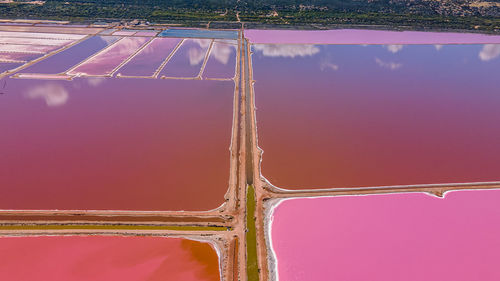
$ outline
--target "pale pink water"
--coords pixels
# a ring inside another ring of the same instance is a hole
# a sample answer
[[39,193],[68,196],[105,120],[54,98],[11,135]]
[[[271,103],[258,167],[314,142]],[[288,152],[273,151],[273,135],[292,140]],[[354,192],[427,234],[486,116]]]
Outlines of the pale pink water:
[[114,32],[113,35],[122,36],[130,36],[135,34],[137,32],[135,31],[116,31],[118,32]]
[[54,50],[60,46],[35,45],[31,45],[13,44],[0,44],[0,52],[5,52],[26,53],[46,53],[51,51]]
[[0,61],[29,61],[41,56],[41,54],[20,53],[0,53]]
[[84,35],[71,34],[49,33],[43,31],[43,29],[38,27],[31,31],[33,32],[21,31],[0,31],[0,37],[8,37],[29,38],[33,38],[52,39],[75,40],[81,39],[85,37]]
[[33,38],[13,37],[3,36],[1,37],[0,38],[0,43],[3,44],[20,44],[39,45],[60,46],[69,43],[70,43],[74,40],[68,39],[57,39],[37,38]]
[[135,32],[135,36],[156,36],[158,32],[156,31],[151,31],[153,30],[149,31],[145,30],[146,31],[140,31],[136,33]]
[[96,75],[108,75],[125,60],[131,56],[150,39],[146,37],[125,37],[115,44],[97,55],[68,73],[72,75],[87,75],[91,76]]
[[155,38],[152,42],[139,53],[129,62],[125,65],[119,70],[120,75],[131,76],[152,76],[155,72],[167,58],[179,43],[182,40],[178,38]]
[[363,30],[340,29],[338,30],[306,31],[296,30],[245,30],[245,37],[249,39],[251,43],[277,43],[300,44],[312,43],[317,44],[477,44],[500,43],[500,35],[491,35],[468,33],[433,32],[399,31]]
[[309,199],[293,199],[282,202],[274,211],[272,226],[272,240],[278,263],[279,281],[301,280],[308,281],[335,280],[358,281],[469,281],[473,280],[490,281],[500,280],[500,269],[497,264],[500,258],[500,190],[485,190],[481,191],[456,191],[447,193],[445,200],[422,193],[332,197]]

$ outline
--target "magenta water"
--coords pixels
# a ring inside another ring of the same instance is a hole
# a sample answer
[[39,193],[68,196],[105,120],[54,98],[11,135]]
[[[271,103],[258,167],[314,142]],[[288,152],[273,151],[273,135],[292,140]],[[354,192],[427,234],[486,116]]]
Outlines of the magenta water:
[[486,281],[495,281],[500,279],[500,270],[497,265],[500,258],[500,208],[498,204],[500,197],[500,190],[455,191],[447,193],[444,199],[421,193],[329,197],[323,198],[285,200],[274,211],[271,224],[271,234],[272,246],[277,262],[276,267],[279,280],[315,281],[339,280],[362,281],[370,280],[377,281],[419,281],[423,280],[434,281],[450,280],[459,281],[481,280]]
[[175,38],[154,38],[152,42],[139,53],[129,62],[125,65],[118,71],[119,75],[130,76],[152,76],[162,64],[168,57],[175,48],[181,41],[181,39]]
[[160,77],[164,76],[167,77],[178,77],[193,78],[198,76],[212,40],[208,39],[184,39],[183,43],[166,65],[162,72],[160,73]]
[[235,76],[236,56],[237,45],[230,44],[218,42],[215,42],[211,50],[210,55],[204,70],[203,75],[204,78],[209,78],[230,79]]
[[0,141],[0,209],[89,210],[206,210],[217,208],[222,204],[229,185],[230,153],[232,130],[234,83],[230,81],[98,78],[75,78],[71,81],[17,79],[5,78],[0,81],[0,113],[0,131],[5,132]]
[[386,45],[379,46],[341,45],[254,45],[252,58],[255,87],[257,126],[260,146],[263,150],[262,173],[271,183],[279,187],[296,189],[313,188],[373,186],[500,181],[498,165],[500,161],[500,131],[498,127],[500,120],[500,97],[498,93],[500,82],[496,74],[500,66],[500,44],[474,45]]
[[21,71],[25,73],[57,74],[62,73],[68,70],[72,67],[83,61],[89,57],[105,48],[117,41],[121,37],[107,36],[94,36],[56,54],[33,65]]
[[68,72],[68,74],[73,75],[95,76],[106,75],[111,75],[112,73],[120,64],[133,55],[145,44],[150,40],[146,37],[124,37],[114,44],[100,53],[84,62],[80,65]]
[[500,43],[500,35],[491,35],[475,33],[430,32],[406,31],[359,30],[353,29],[338,29],[336,30],[309,31],[299,30],[245,30],[245,37],[249,39],[251,43],[296,44],[495,44]]

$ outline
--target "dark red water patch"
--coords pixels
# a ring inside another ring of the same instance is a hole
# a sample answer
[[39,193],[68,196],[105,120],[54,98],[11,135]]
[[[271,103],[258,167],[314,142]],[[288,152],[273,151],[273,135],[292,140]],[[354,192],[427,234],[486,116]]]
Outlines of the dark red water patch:
[[218,258],[217,254],[210,244],[178,238],[150,237],[120,237],[98,236],[54,236],[50,237],[6,237],[0,238],[0,279],[21,281],[44,280],[63,281],[72,280],[76,281],[81,280],[107,281],[111,280],[132,281],[140,280],[157,281],[181,280],[192,281],[211,281],[220,280]]
[[257,45],[253,55],[259,142],[264,151],[262,173],[272,184],[286,188],[343,187],[490,181],[500,180],[500,129],[499,95],[500,81],[495,73],[500,66],[500,52],[495,52],[497,45],[417,46],[326,46],[301,45]]
[[115,79],[93,78],[70,81],[49,81],[10,79],[0,81],[2,86],[6,80],[5,94],[0,96],[0,130],[7,133],[0,138],[0,209],[58,209],[173,210],[208,210],[219,206],[228,187],[234,86],[233,82],[136,79]]

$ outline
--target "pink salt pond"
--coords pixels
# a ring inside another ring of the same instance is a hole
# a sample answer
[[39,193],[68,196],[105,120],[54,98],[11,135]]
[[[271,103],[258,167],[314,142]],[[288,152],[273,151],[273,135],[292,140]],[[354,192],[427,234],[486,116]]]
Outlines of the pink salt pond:
[[48,237],[6,237],[0,238],[0,280],[23,281],[43,280],[60,281],[81,281],[85,280],[102,281],[118,280],[123,281],[154,280],[171,281],[212,281],[220,279],[218,259],[217,253],[210,244],[185,239],[156,237],[76,236],[52,236]]
[[175,48],[182,40],[178,38],[154,38],[149,45],[142,50],[131,60],[119,70],[119,76],[153,76],[157,70],[168,57]]
[[208,39],[184,39],[183,43],[168,62],[160,74],[160,77],[192,78],[196,77],[200,74],[202,66],[207,55],[208,50],[212,40]]
[[212,48],[205,68],[203,74],[203,78],[228,79],[232,79],[235,75],[236,59],[236,51],[237,47],[236,45],[218,42],[215,42]]
[[125,37],[120,40],[107,49],[98,54],[70,71],[67,73],[71,75],[94,76],[101,76],[110,75],[127,59],[135,54],[150,39],[146,37]]
[[500,269],[497,264],[500,259],[500,206],[500,190],[482,190],[480,191],[455,191],[447,193],[444,199],[421,193],[394,194],[380,195],[293,199],[284,201],[275,208],[271,224],[272,245],[277,261],[277,272],[279,280],[316,281],[329,280],[370,281],[440,281],[444,280],[463,281],[477,280],[486,281],[500,280]]
[[298,30],[246,30],[245,35],[252,43],[295,44],[305,44],[309,43],[320,44],[491,44],[500,43],[500,35],[491,35],[468,33],[430,32],[404,31],[361,30],[349,29],[339,29],[337,30],[308,31]]

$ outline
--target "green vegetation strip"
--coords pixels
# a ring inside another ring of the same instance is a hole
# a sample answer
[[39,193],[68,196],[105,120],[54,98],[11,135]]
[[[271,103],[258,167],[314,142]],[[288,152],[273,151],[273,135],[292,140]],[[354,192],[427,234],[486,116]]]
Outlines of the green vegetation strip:
[[231,229],[227,227],[213,226],[171,226],[149,225],[119,225],[97,224],[14,224],[0,225],[0,231],[3,230],[162,230],[185,231],[226,231]]
[[256,224],[254,214],[255,214],[256,204],[254,187],[250,184],[247,188],[247,201],[246,218],[247,230],[246,234],[247,262],[247,275],[248,281],[259,281],[259,273],[257,257],[257,247]]

